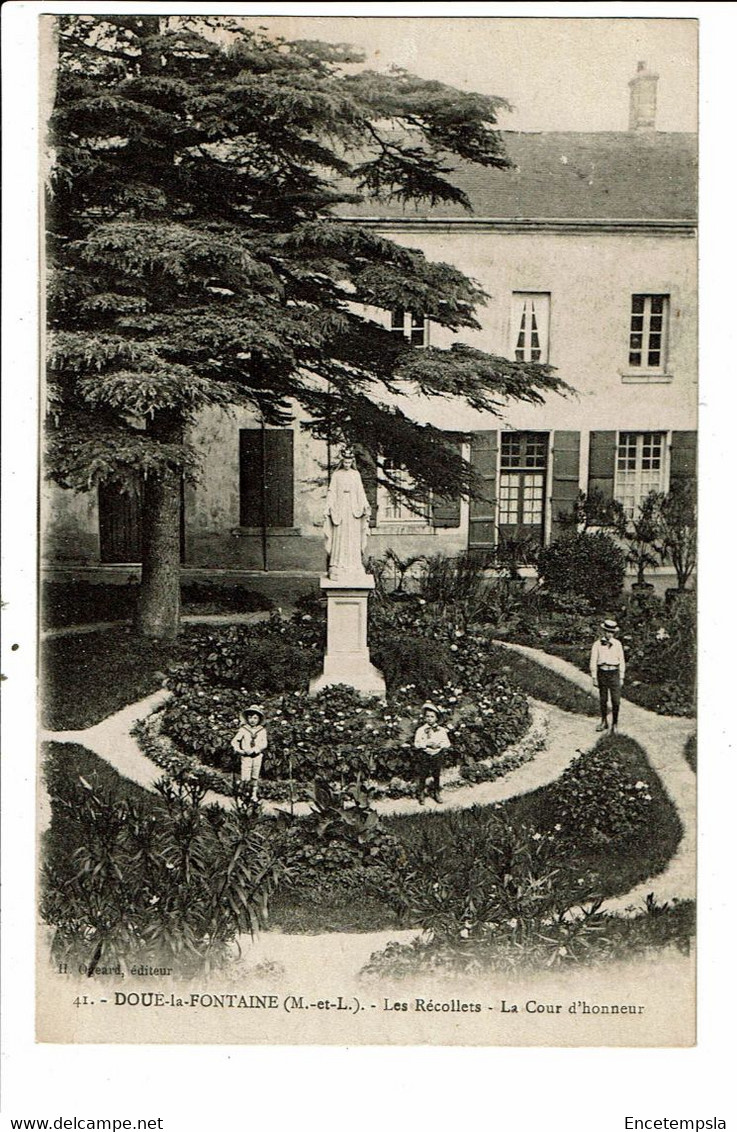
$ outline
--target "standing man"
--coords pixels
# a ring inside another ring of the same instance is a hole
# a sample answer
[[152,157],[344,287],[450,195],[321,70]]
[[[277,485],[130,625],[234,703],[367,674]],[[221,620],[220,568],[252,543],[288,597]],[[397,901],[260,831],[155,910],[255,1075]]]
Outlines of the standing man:
[[615,620],[607,619],[602,624],[602,635],[593,643],[590,660],[590,670],[594,686],[599,688],[601,719],[596,731],[606,731],[608,725],[607,720],[608,694],[611,698],[612,714],[612,733],[617,730],[621,690],[625,672],[625,661],[623,649],[620,641],[613,636],[619,631]]

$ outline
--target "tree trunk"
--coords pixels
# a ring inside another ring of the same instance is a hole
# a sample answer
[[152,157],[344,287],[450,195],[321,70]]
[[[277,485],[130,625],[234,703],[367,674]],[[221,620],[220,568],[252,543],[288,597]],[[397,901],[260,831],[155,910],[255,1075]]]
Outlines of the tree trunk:
[[156,638],[173,639],[178,635],[180,622],[180,474],[174,470],[149,475],[144,484],[142,518],[142,574],[137,616],[137,629],[141,635]]
[[[149,475],[144,479],[142,517],[142,572],[136,626],[141,635],[154,638],[173,639],[178,635],[180,626],[180,533],[181,511],[181,474],[178,469],[167,467]],[[162,441],[180,441],[182,437],[182,422],[178,415],[160,411],[149,425],[149,431]]]

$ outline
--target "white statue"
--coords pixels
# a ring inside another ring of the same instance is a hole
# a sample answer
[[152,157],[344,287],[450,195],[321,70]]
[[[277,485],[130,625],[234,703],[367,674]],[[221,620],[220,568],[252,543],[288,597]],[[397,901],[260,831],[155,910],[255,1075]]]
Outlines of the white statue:
[[329,577],[333,579],[351,575],[365,575],[363,556],[368,542],[368,527],[371,510],[356,463],[354,453],[345,446],[340,453],[340,463],[331,476],[327,497],[324,527],[327,553],[329,557]]

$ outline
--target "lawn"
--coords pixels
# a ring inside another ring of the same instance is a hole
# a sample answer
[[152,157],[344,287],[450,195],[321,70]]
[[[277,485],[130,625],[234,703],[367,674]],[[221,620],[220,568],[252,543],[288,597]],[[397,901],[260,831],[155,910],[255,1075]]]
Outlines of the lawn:
[[115,769],[93,752],[78,744],[47,742],[42,747],[45,779],[51,790],[60,777],[68,779],[82,777],[94,787],[114,795],[120,800],[128,800],[137,804],[149,805],[156,801],[157,796],[143,787],[119,774]]
[[53,730],[81,730],[99,722],[110,714],[151,693],[161,686],[163,671],[170,662],[180,657],[186,647],[187,633],[176,642],[164,643],[138,637],[129,626],[47,639],[41,645],[41,722],[43,727]]
[[496,666],[498,672],[502,672],[528,696],[554,705],[565,711],[594,717],[599,715],[597,700],[562,676],[546,668],[531,658],[499,645],[490,645],[489,656],[492,664]]

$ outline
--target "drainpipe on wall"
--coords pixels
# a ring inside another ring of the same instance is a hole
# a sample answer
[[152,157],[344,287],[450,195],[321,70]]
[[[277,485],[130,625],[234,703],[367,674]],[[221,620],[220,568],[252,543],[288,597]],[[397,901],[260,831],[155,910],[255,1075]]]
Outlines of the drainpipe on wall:
[[267,534],[266,493],[266,431],[263,419],[261,425],[261,470],[262,474],[261,493],[261,532],[262,566],[264,572],[269,572]]

